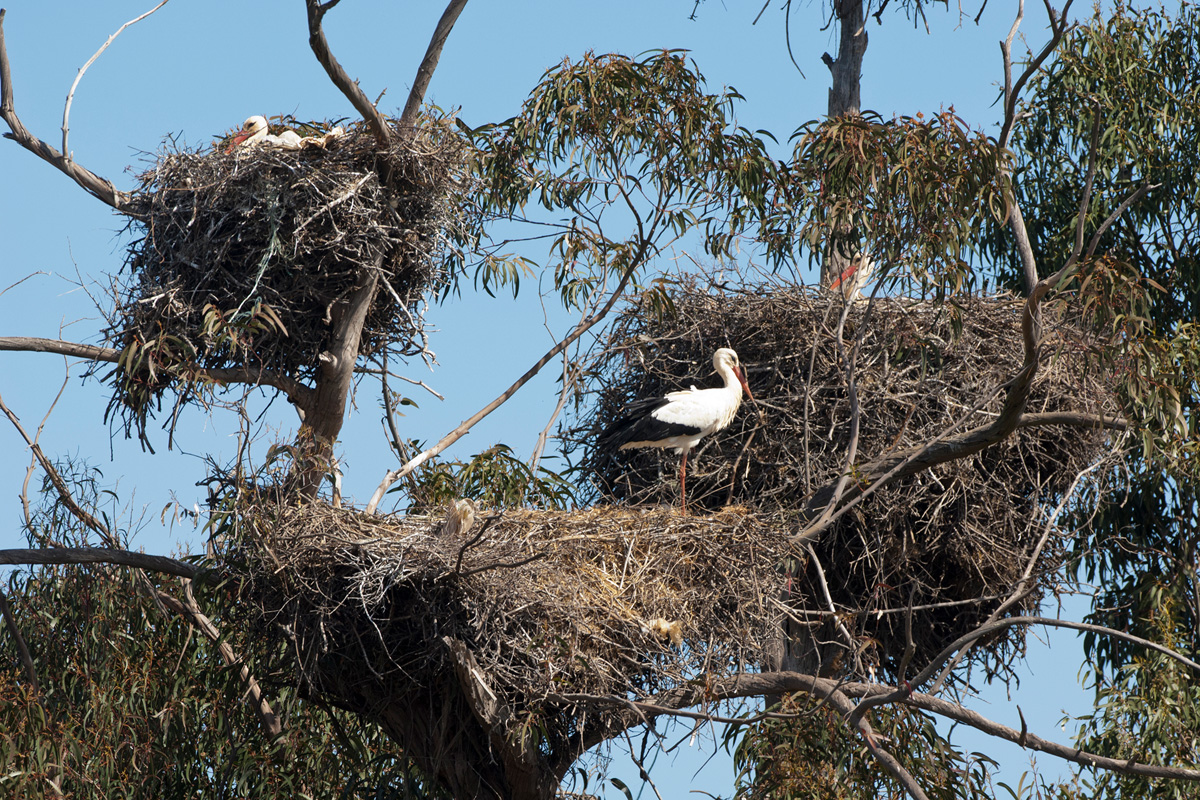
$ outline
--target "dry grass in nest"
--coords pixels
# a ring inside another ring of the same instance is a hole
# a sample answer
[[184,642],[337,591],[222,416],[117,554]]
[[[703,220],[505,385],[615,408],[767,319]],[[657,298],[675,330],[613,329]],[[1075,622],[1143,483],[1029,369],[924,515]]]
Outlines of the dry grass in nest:
[[[224,543],[222,558],[244,576],[237,608],[268,640],[287,632],[286,673],[299,673],[308,689],[339,705],[366,706],[383,696],[394,715],[396,707],[428,715],[429,696],[458,696],[448,638],[466,643],[494,692],[515,709],[541,711],[546,734],[561,745],[578,731],[583,710],[546,700],[555,693],[625,694],[659,692],[704,672],[723,673],[756,668],[770,639],[780,636],[779,593],[783,576],[776,569],[787,546],[784,524],[738,507],[707,516],[683,516],[670,509],[632,510],[607,507],[573,512],[511,510],[488,522],[484,513],[465,536],[443,537],[440,518],[387,518],[313,504],[301,506],[266,503],[238,509],[240,534]],[[673,644],[667,632],[655,633],[656,620],[677,624],[681,639]],[[409,741],[407,748],[429,747],[429,742]]]
[[[710,361],[715,348],[731,345],[738,353],[765,419],[760,423],[754,405],[745,405],[730,428],[705,440],[689,460],[688,507],[717,509],[732,501],[766,512],[804,512],[809,496],[845,471],[851,418],[845,362],[860,339],[855,369],[860,408],[857,464],[935,439],[982,398],[1017,374],[1023,359],[1019,322],[1023,300],[1012,296],[963,298],[952,306],[897,299],[878,299],[868,314],[866,302],[851,304],[839,353],[835,329],[845,305],[840,297],[794,287],[762,286],[724,293],[691,283],[674,296],[676,315],[662,319],[635,305],[617,321],[595,364],[592,412],[566,434],[592,471],[598,500],[637,505],[678,503],[678,458],[669,451],[630,450],[611,458],[591,451],[597,436],[628,401],[686,387],[715,385]],[[845,640],[829,623],[830,599],[865,649],[862,656],[895,667],[904,650],[911,617],[917,663],[981,622],[1016,585],[1047,523],[1047,516],[1080,471],[1099,458],[1107,437],[1101,431],[1064,427],[1026,428],[991,448],[892,484],[846,515],[813,545],[821,570],[796,564],[793,604],[800,619],[814,624],[813,641]],[[1047,309],[1041,365],[1027,411],[1114,412],[1114,403],[1098,372],[1087,369],[1083,335]],[[1051,536],[1033,572],[1038,589],[1011,612],[1034,609],[1064,554],[1063,542]],[[994,420],[1005,398],[1002,390],[956,430],[963,431]],[[1004,664],[1018,633],[994,641],[989,653]],[[826,653],[819,668],[833,669]]]
[[177,377],[190,377],[193,370],[250,367],[301,380],[310,378],[327,343],[338,307],[367,270],[377,270],[382,280],[365,326],[360,352],[413,354],[423,349],[421,315],[425,293],[443,281],[447,234],[462,226],[464,212],[449,203],[451,189],[464,180],[465,145],[446,122],[433,120],[411,130],[395,129],[391,149],[385,153],[360,125],[321,148],[286,150],[267,146],[189,150],[168,148],[140,178],[129,209],[129,228],[137,237],[128,250],[125,282],[106,336],[123,354],[113,405],[142,426],[148,409]]

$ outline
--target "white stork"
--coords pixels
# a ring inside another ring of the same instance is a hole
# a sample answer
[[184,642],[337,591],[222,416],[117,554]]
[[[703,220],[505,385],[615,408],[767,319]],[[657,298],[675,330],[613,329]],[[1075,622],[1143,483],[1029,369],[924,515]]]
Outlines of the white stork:
[[255,115],[248,118],[243,124],[240,130],[234,135],[230,148],[259,145],[264,145],[287,149],[299,149],[303,140],[299,134],[291,130],[286,130],[278,135],[270,134],[267,119],[262,115]]
[[862,298],[862,290],[873,275],[874,265],[870,257],[860,253],[854,259],[830,285],[830,290],[840,290],[846,298],[857,299]]
[[722,387],[671,392],[664,396],[635,401],[626,407],[619,419],[612,423],[601,436],[598,443],[601,450],[610,450],[646,447],[672,447],[682,454],[680,474],[681,505],[686,514],[685,478],[688,452],[704,437],[727,426],[733,419],[740,405],[743,391],[753,400],[753,396],[742,372],[737,354],[731,348],[720,348],[713,355],[713,367],[725,382]]

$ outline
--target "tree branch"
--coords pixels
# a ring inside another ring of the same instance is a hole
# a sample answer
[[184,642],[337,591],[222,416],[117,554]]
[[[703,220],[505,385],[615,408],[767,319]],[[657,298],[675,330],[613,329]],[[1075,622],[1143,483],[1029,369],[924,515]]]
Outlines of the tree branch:
[[101,525],[93,515],[78,505],[58,471],[50,460],[46,457],[39,444],[30,437],[21,424],[19,418],[4,403],[0,395],[0,411],[6,415],[46,472],[57,492],[61,501],[70,513],[82,522],[85,526],[94,531],[111,547],[115,547],[117,543],[106,526]]
[[[1017,15],[1006,39],[1000,43],[1003,61],[1004,81],[1004,118],[1000,135],[997,140],[1000,152],[1007,149],[1017,118],[1017,104],[1025,84],[1036,72],[1047,57],[1052,53],[1071,26],[1066,21],[1066,14],[1073,0],[1067,0],[1061,16],[1056,20],[1053,9],[1047,6],[1052,34],[1051,39],[1029,63],[1014,85],[1012,78],[1012,45],[1024,15],[1024,0],[1020,0]],[[1013,233],[1022,262],[1026,293],[1031,294],[1038,281],[1036,262],[1021,210],[1013,192],[1008,222]]]
[[305,496],[314,498],[333,459],[333,448],[344,422],[347,402],[354,378],[364,324],[379,285],[379,268],[385,255],[381,252],[377,258],[373,268],[360,270],[357,286],[336,313],[329,348],[320,354],[320,367],[305,412],[300,439],[307,451],[294,474],[298,481],[297,488]]
[[129,201],[129,193],[117,190],[112,182],[97,175],[78,164],[67,155],[58,151],[54,147],[32,135],[25,127],[15,112],[12,81],[3,28],[5,9],[0,9],[0,116],[7,124],[11,132],[3,135],[29,150],[61,171],[94,196],[118,211],[122,211]]
[[[249,367],[196,369],[193,374],[220,384],[237,383],[271,387],[285,393],[292,402],[303,408],[311,402],[312,388],[287,376],[268,370],[260,370]],[[0,337],[0,351],[29,352],[45,352],[103,362],[118,363],[122,352],[116,349],[67,341],[34,337]]]
[[64,107],[62,129],[62,152],[70,160],[70,151],[68,146],[69,124],[69,118],[70,110],[77,87],[86,71],[125,29],[151,15],[170,0],[162,0],[148,11],[125,23],[113,34],[107,40],[92,56],[79,71],[68,93]]
[[443,47],[457,19],[468,0],[450,0],[438,23],[429,45],[417,72],[399,122],[400,127],[410,127],[415,124],[420,107],[433,74],[438,64]]
[[186,603],[161,591],[157,592],[158,599],[169,608],[182,616],[207,637],[218,645],[218,649],[225,663],[230,666],[240,666],[239,674],[247,688],[247,692],[253,700],[255,709],[268,736],[273,740],[282,734],[282,725],[278,717],[273,711],[260,685],[245,663],[236,654],[228,642],[222,640],[220,632],[207,616],[201,612],[192,592],[191,581],[185,579],[184,583]]
[[133,567],[159,573],[197,579],[207,571],[193,565],[167,557],[147,554],[113,548],[81,547],[53,547],[49,548],[0,549],[0,564],[16,565],[77,564],[99,563]]
[[391,137],[389,126],[384,118],[363,92],[356,81],[351,79],[331,52],[322,27],[322,19],[326,12],[335,6],[337,2],[328,2],[323,5],[317,0],[306,0],[310,47],[332,81],[363,117],[380,147],[385,149],[390,147]]
[[411,459],[398,470],[389,471],[374,493],[365,510],[366,513],[374,513],[388,489],[395,481],[408,474],[430,458],[435,457],[467,433],[476,424],[506,402],[523,386],[540,372],[545,365],[605,317],[618,300],[637,267],[645,256],[649,244],[643,238],[638,252],[607,302],[594,314],[584,319],[563,339],[554,346],[509,387],[496,398],[454,429],[433,446]]
[[[684,712],[684,708],[718,701],[801,692],[820,698],[831,698],[835,691],[847,697],[866,698],[894,692],[893,688],[881,684],[857,682],[840,682],[796,672],[765,672],[754,674],[743,674],[700,681],[652,696],[643,701],[630,700],[624,697],[577,694],[550,695],[550,701],[565,704],[597,704],[627,709],[610,715],[604,726],[586,731],[581,738],[582,746],[590,746],[610,738],[621,730],[645,723],[648,718],[676,714],[690,718],[713,719],[715,715]],[[1200,781],[1200,770],[1143,764],[1129,759],[1110,758],[1046,740],[1025,730],[1019,731],[991,720],[963,706],[925,694],[906,692],[897,703],[930,712],[960,722],[990,735],[1090,768],[1154,778]],[[1084,629],[1098,628],[1101,633],[1111,635],[1119,632],[1095,626],[1036,618],[1022,618],[1024,623],[1037,622]]]

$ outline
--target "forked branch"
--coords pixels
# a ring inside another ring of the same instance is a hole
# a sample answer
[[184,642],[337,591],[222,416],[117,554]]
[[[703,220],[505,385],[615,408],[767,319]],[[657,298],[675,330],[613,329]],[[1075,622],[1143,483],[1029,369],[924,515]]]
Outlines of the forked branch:
[[333,83],[343,94],[363,117],[380,147],[386,150],[390,145],[391,133],[386,121],[359,86],[357,82],[351,79],[331,52],[322,25],[323,15],[337,4],[338,0],[330,0],[324,4],[317,0],[306,0],[310,47]]
[[118,211],[122,211],[130,199],[129,193],[117,190],[112,182],[99,176],[75,162],[69,155],[61,152],[35,136],[26,129],[15,111],[11,71],[6,48],[3,25],[5,9],[0,8],[0,115],[11,131],[3,135],[13,140],[60,170],[88,192]]

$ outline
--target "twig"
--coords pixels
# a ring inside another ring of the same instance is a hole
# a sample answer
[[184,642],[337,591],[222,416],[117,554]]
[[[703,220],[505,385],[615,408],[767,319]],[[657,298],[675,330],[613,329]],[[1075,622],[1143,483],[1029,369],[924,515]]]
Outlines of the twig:
[[76,89],[86,71],[125,29],[151,15],[170,0],[162,0],[158,4],[148,11],[122,25],[91,57],[79,71],[68,93],[64,108],[62,128],[62,153],[68,161],[72,160],[68,146],[69,118],[70,111]]
[[436,456],[463,436],[480,421],[506,402],[522,387],[538,374],[546,364],[604,318],[619,299],[635,271],[647,254],[649,243],[645,238],[641,238],[638,250],[607,302],[594,314],[584,319],[565,337],[555,345],[532,366],[514,383],[497,397],[446,435],[437,443],[408,461],[400,469],[388,472],[376,490],[365,509],[365,513],[374,513],[379,503],[390,486],[429,459]]
[[55,488],[61,501],[70,513],[99,535],[110,546],[116,548],[118,544],[108,529],[104,526],[91,514],[78,505],[72,496],[68,487],[58,471],[46,456],[37,442],[31,439],[21,424],[19,419],[4,403],[0,395],[0,410],[5,414],[36,457]]
[[413,126],[433,74],[438,64],[443,47],[457,19],[468,0],[450,0],[439,21],[415,77],[407,100],[399,121],[399,126],[403,128]]
[[460,573],[456,572],[459,577],[465,577],[493,569],[510,568],[518,567],[541,559],[547,557],[547,553],[536,553],[529,557],[513,562],[499,562],[490,564]]
[[117,190],[112,182],[99,176],[83,167],[47,143],[32,135],[24,126],[15,111],[11,73],[6,47],[3,26],[5,9],[0,8],[0,116],[8,125],[11,132],[5,135],[57,168],[94,196],[120,212],[130,201],[129,193]]
[[491,524],[503,515],[499,513],[494,513],[487,516],[476,535],[463,544],[458,554],[453,574],[459,575],[461,570],[462,562],[465,552],[472,546],[480,541]]

